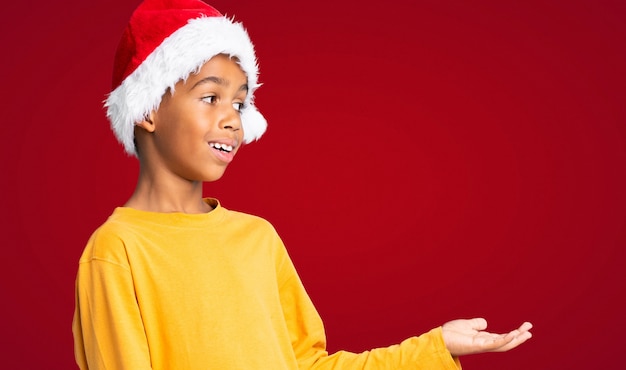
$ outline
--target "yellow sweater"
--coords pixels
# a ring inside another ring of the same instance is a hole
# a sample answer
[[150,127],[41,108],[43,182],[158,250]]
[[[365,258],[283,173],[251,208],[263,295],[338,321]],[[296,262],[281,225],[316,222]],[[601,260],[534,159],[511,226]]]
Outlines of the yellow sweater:
[[280,239],[271,225],[263,219],[225,209],[214,199],[206,200],[216,208],[207,214],[156,213],[118,207],[107,221],[92,235],[80,260],[76,284],[76,306],[73,324],[76,360],[81,369],[166,369],[170,370],[197,369],[454,369],[461,368],[445,348],[439,327],[419,337],[410,338],[398,345],[357,354],[340,352],[330,355],[325,351],[325,335],[322,322],[306,292]]

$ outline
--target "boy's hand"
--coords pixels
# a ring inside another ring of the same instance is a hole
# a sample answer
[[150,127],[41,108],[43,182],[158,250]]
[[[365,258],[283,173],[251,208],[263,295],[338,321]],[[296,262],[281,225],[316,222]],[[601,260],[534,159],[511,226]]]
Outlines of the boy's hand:
[[533,327],[531,323],[525,322],[517,329],[505,334],[497,334],[484,331],[487,327],[487,321],[481,317],[467,320],[461,319],[448,322],[444,324],[442,328],[444,341],[447,348],[453,356],[458,356],[486,352],[503,352],[514,348],[528,340],[532,335],[529,330]]

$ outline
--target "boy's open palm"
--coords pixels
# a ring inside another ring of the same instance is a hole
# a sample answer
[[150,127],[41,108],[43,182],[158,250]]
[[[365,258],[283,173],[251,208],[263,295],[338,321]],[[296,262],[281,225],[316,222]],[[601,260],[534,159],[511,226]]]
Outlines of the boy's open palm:
[[463,319],[455,320],[445,323],[442,328],[444,341],[447,348],[453,356],[459,356],[484,352],[503,352],[514,348],[528,340],[532,335],[529,330],[532,328],[532,324],[525,322],[517,329],[505,334],[497,334],[484,331],[487,327],[487,321],[481,317],[467,320]]

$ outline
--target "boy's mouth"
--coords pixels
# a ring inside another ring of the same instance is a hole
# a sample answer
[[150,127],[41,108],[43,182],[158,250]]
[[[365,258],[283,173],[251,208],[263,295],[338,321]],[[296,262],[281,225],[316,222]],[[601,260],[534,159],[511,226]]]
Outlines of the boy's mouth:
[[210,146],[215,149],[226,153],[230,153],[233,149],[233,146],[225,144],[211,142],[209,145]]

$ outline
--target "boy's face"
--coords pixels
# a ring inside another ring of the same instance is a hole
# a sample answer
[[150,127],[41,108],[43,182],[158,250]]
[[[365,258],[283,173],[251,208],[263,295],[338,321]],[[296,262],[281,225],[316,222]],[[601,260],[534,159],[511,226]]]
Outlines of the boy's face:
[[158,109],[151,114],[152,131],[150,136],[153,142],[150,161],[171,175],[190,181],[215,181],[222,176],[228,164],[232,161],[242,142],[243,136],[240,113],[248,91],[246,76],[237,63],[226,55],[217,55],[204,64],[197,74],[191,74],[188,79],[177,83],[173,94],[166,93]]

